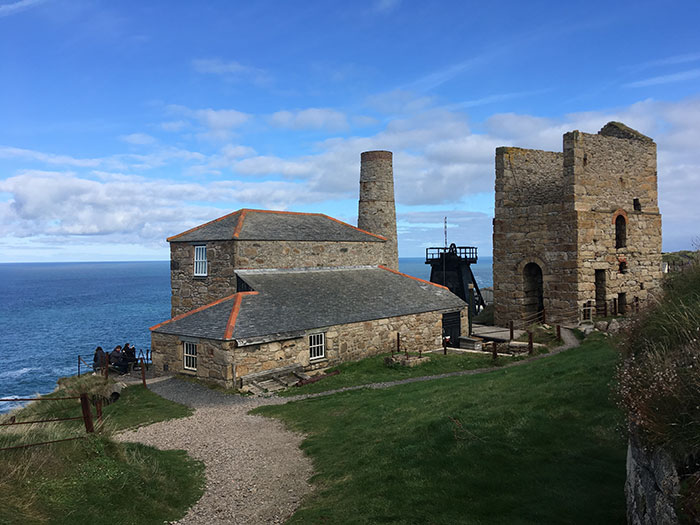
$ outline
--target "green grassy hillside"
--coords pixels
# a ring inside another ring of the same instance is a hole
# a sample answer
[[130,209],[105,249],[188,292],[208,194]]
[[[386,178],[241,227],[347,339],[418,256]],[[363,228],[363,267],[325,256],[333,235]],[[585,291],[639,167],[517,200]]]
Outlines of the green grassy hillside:
[[478,375],[405,385],[383,390],[363,390],[257,409],[258,413],[283,419],[293,428],[309,434],[302,447],[313,459],[317,474],[312,480],[317,489],[292,518],[290,523],[624,523],[624,492],[626,443],[619,430],[620,415],[609,395],[617,355],[602,337],[588,340],[579,348],[523,366]]

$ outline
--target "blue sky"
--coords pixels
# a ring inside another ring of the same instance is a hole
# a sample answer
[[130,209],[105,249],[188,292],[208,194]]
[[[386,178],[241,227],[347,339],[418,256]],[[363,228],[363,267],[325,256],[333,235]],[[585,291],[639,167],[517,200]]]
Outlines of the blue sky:
[[506,145],[561,151],[562,133],[575,129],[594,134],[609,120],[619,120],[655,139],[658,145],[659,200],[664,222],[664,250],[689,249],[700,234],[700,41],[697,25],[700,2],[434,2],[401,0],[236,2],[0,0],[0,262],[168,259],[166,237],[242,207],[321,212],[356,223],[360,152],[376,148],[394,151],[400,256],[422,256],[425,246],[442,244],[443,217],[448,216],[450,242],[478,246],[485,256],[491,252],[495,147]]

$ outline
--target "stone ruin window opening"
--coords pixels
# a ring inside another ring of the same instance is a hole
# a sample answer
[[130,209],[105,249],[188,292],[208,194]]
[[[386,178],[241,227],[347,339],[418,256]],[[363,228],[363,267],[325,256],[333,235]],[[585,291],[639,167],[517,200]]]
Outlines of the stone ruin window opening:
[[626,229],[627,223],[625,217],[622,215],[618,215],[615,220],[615,248],[617,249],[626,247],[627,240],[626,235]]
[[310,361],[319,360],[325,358],[325,333],[321,332],[322,333],[309,334],[309,341]]
[[634,211],[641,211],[641,204],[639,198],[634,198],[633,201],[633,207]]
[[523,312],[526,317],[540,312],[544,309],[543,288],[543,276],[541,268],[538,264],[532,262],[525,265],[523,269],[523,290],[524,294],[523,301]]
[[604,269],[595,270],[595,293],[596,315],[604,315],[606,308],[606,273]]
[[626,274],[628,271],[628,267],[626,262],[623,261],[619,263],[618,269],[620,274]]
[[183,341],[183,366],[185,370],[196,371],[197,369],[197,344],[189,341]]
[[626,293],[623,292],[618,294],[618,313],[623,316],[626,312],[627,308]]

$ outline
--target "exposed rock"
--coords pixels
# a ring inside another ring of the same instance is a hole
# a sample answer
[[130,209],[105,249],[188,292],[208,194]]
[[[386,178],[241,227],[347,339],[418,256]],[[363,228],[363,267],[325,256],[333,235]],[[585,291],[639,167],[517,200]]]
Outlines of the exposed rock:
[[622,326],[620,322],[617,319],[613,318],[609,323],[607,327],[607,332],[613,334],[617,333],[621,330]]
[[631,525],[655,525],[659,524],[670,525],[679,523],[674,507],[675,501],[679,492],[679,478],[673,462],[669,455],[661,449],[656,449],[651,453],[644,451],[634,437],[628,442],[627,465],[627,478],[625,486],[625,491],[627,506],[627,522]]
[[606,321],[597,321],[594,326],[598,330],[602,332],[606,332],[608,328],[608,324],[610,324]]

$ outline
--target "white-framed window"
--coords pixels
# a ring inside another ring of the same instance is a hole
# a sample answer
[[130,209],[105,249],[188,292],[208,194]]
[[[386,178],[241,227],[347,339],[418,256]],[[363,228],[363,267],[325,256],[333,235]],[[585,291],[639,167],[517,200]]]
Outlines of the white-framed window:
[[325,358],[325,333],[315,333],[309,335],[309,342],[310,360],[316,360]]
[[194,247],[195,248],[194,257],[194,276],[207,276],[207,258],[206,245],[199,245]]
[[185,370],[197,371],[197,344],[189,341],[183,341],[183,364]]

